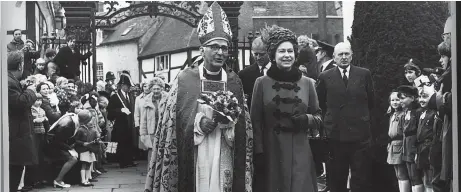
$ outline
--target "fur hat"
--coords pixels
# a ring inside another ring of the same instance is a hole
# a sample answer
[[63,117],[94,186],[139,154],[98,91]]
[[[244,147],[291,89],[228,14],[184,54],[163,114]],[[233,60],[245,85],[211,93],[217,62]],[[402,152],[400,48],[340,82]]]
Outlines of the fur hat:
[[288,41],[292,43],[294,48],[295,53],[295,57],[297,57],[298,50],[298,46],[297,39],[295,33],[290,30],[276,25],[269,26],[267,26],[261,30],[261,36],[263,41],[267,47],[267,53],[268,53],[271,60],[272,62],[275,58],[275,52],[278,46],[282,43]]
[[202,45],[206,45],[208,43],[213,40],[220,39],[230,42],[232,38],[232,34],[230,24],[226,14],[218,3],[214,2],[209,8],[207,12],[203,16],[201,20],[199,21],[197,31],[199,40]]
[[79,123],[84,125],[85,124],[89,123],[92,120],[92,116],[90,111],[85,109],[83,110],[81,110],[78,114]]

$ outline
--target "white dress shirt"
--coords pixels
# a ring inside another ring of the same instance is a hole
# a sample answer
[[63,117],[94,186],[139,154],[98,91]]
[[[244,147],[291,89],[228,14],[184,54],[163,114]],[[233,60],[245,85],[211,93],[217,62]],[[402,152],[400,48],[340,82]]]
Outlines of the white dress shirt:
[[128,102],[130,102],[130,99],[128,94],[122,90],[121,91],[124,96],[126,100],[127,99]]
[[[265,68],[263,70],[264,75],[268,75],[267,74],[268,69],[271,67],[271,62],[267,63],[269,64],[266,64]],[[259,70],[260,72],[262,67],[263,66],[259,66],[258,64]]]
[[[345,69],[347,70],[346,75],[347,79],[349,79],[350,65],[346,68]],[[344,71],[343,73],[344,69],[338,66],[339,71],[340,70],[341,76],[343,79]]]

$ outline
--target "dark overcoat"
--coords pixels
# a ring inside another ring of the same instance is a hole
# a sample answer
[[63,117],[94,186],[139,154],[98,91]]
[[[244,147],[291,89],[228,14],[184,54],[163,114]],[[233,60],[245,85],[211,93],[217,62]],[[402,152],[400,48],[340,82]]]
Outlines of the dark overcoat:
[[38,163],[38,154],[34,145],[33,132],[32,134],[33,125],[33,119],[31,111],[31,108],[37,99],[34,91],[30,90],[22,90],[20,83],[12,73],[8,72],[8,105],[9,127],[9,164],[16,165],[33,165]]

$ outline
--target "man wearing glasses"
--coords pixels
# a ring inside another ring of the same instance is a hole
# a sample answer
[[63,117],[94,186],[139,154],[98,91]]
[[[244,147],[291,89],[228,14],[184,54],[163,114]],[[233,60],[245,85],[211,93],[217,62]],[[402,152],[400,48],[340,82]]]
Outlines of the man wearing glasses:
[[[197,34],[201,44],[200,51],[203,60],[201,64],[194,63],[189,67],[180,72],[177,77],[171,84],[172,86],[160,108],[165,110],[161,112],[160,120],[157,132],[166,135],[157,138],[160,145],[153,146],[153,153],[151,162],[145,185],[146,191],[169,191],[186,192],[190,191],[205,192],[232,192],[251,191],[252,182],[246,183],[246,181],[252,181],[252,132],[248,113],[245,109],[243,89],[239,77],[233,72],[227,71],[223,67],[228,59],[229,45],[232,35],[230,25],[226,15],[219,4],[215,2],[209,8],[198,25]],[[240,116],[236,118],[236,124],[222,122],[218,124],[215,120],[218,114],[197,101],[202,94],[215,93],[219,90],[230,91],[237,99],[242,112]]]

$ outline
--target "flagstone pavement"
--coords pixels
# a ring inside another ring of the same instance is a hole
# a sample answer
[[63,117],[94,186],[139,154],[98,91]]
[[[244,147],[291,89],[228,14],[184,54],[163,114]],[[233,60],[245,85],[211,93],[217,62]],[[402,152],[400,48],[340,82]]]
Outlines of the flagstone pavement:
[[[29,192],[53,192],[57,191],[66,192],[143,192],[146,177],[147,169],[147,161],[138,161],[138,166],[128,168],[120,169],[116,163],[112,163],[104,166],[107,171],[108,172],[98,177],[97,178],[98,182],[93,182],[94,186],[90,187],[85,187],[73,184],[71,188],[64,189],[49,187],[44,188],[40,189],[35,189]],[[319,179],[318,184],[319,188],[324,188],[325,178]]]
[[94,186],[90,187],[85,187],[73,184],[71,188],[64,189],[49,187],[44,188],[40,189],[35,189],[30,192],[52,192],[56,191],[69,192],[144,192],[144,185],[146,177],[147,169],[147,161],[138,161],[138,166],[128,168],[120,169],[116,163],[112,163],[104,166],[107,172],[97,178],[98,182],[93,182]]

